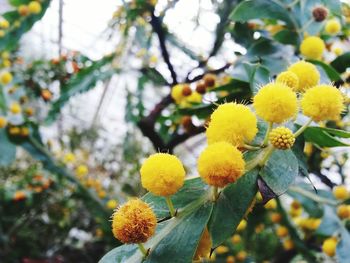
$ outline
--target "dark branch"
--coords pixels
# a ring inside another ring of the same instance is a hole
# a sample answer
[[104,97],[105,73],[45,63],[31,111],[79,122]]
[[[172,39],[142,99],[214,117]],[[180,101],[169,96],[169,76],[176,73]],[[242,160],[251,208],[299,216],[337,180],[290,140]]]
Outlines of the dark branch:
[[336,184],[330,180],[327,176],[323,174],[319,171],[312,171],[312,173],[313,173],[326,185],[332,189],[333,189],[334,186],[336,186]]
[[213,70],[209,70],[202,74],[198,75],[193,78],[189,78],[190,73],[185,80],[185,83],[190,83],[195,82],[203,78],[205,74],[211,73],[212,74],[218,74],[224,71],[229,68],[232,64],[233,63],[228,63],[223,66],[223,67]]
[[173,83],[172,82],[173,85],[178,83],[177,80],[177,75],[174,69],[172,63],[171,65],[169,54],[166,47],[165,42],[165,34],[160,21],[159,17],[155,16],[154,12],[152,12],[151,19],[151,24],[155,33],[157,34],[159,41],[161,52],[164,60],[167,65],[172,77]]

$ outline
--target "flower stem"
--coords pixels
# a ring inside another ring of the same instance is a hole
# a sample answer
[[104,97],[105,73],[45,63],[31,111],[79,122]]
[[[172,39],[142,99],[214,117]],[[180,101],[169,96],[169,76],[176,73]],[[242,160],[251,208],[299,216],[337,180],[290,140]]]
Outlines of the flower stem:
[[262,146],[266,146],[268,142],[270,132],[273,126],[273,123],[271,122],[269,122],[267,130],[265,136],[264,140],[262,144]]
[[243,147],[248,150],[257,150],[262,149],[258,146],[256,146],[245,144],[244,144]]
[[171,217],[174,217],[176,212],[175,213],[175,209],[172,202],[170,197],[168,196],[166,197],[165,197],[167,205],[169,209]]
[[139,249],[144,256],[145,257],[147,257],[148,252],[146,248],[144,247],[143,243],[138,243],[138,245]]
[[218,188],[217,186],[212,186],[212,201],[214,201],[214,202],[218,199],[219,195]]
[[305,129],[311,124],[312,120],[311,117],[307,122],[294,133],[294,137],[296,138],[303,132],[304,132]]
[[273,152],[274,150],[274,148],[271,144],[268,148],[267,147],[265,152],[264,155],[259,162],[259,166],[262,167],[264,166]]

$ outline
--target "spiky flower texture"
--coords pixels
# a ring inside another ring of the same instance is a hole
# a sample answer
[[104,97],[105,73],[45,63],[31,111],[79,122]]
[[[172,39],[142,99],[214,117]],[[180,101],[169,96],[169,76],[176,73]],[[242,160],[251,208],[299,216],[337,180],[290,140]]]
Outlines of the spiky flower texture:
[[218,142],[210,145],[200,154],[197,165],[198,171],[202,179],[209,185],[219,187],[223,187],[230,183],[234,182],[244,173],[245,163],[241,152],[234,146],[226,142]]
[[155,232],[157,221],[156,217],[153,211],[150,206],[146,203],[139,199],[132,199],[123,205],[113,214],[112,221],[112,231],[114,236],[123,243],[143,243],[147,241]]
[[278,83],[283,83],[292,89],[292,90],[297,91],[299,86],[299,79],[297,75],[291,71],[283,71],[285,72],[282,72],[277,76],[276,81]]
[[254,98],[253,101],[253,105],[256,111],[257,115],[267,122],[277,123],[281,123],[291,118],[296,115],[297,109],[297,99],[296,95],[289,87],[282,83],[269,83],[261,88]]
[[206,131],[207,140],[209,145],[216,142],[223,141],[230,143],[235,146],[240,146],[244,144],[244,142],[251,142],[254,138],[258,130],[257,127],[257,121],[256,117],[253,113],[248,107],[244,105],[230,102],[232,103],[226,103],[221,105],[212,113],[210,122]]
[[301,105],[303,114],[311,118],[315,121],[338,120],[340,117],[340,115],[344,108],[343,102],[344,100],[342,95],[340,91],[336,87],[329,85],[318,85],[306,91],[301,101]]
[[322,56],[325,49],[325,45],[324,41],[320,38],[316,36],[312,36],[305,38],[302,42],[300,46],[300,51],[303,56],[308,59],[314,59],[318,60],[321,59]]
[[290,149],[293,145],[295,141],[295,138],[291,130],[285,127],[277,127],[270,132],[269,138],[271,143],[275,148],[283,150]]
[[288,69],[288,71],[290,71],[294,73],[298,76],[299,81],[299,85],[296,91],[301,92],[303,92],[309,88],[314,86],[318,84],[320,80],[320,75],[316,67],[312,64],[308,62],[303,61],[299,61],[291,65]]
[[180,160],[175,156],[170,154],[164,153],[157,153],[150,156],[142,165],[140,170],[141,178],[141,182],[143,187],[152,193],[159,196],[169,196],[176,193],[183,185],[185,176],[185,171],[183,166]]

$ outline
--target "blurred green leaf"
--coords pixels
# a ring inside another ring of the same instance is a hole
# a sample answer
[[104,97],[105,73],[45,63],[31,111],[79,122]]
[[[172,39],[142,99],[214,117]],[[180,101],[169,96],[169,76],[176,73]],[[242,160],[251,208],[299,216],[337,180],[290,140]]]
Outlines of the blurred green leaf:
[[286,22],[286,25],[291,28],[296,28],[295,22],[289,11],[283,6],[279,2],[272,0],[261,0],[257,1],[253,0],[247,0],[242,2],[238,5],[236,7],[231,14],[230,17],[233,21],[245,22],[252,19],[259,19],[263,18],[276,19]]
[[15,160],[16,156],[16,145],[13,144],[9,139],[5,128],[1,128],[3,129],[0,129],[0,166],[5,166],[9,165]]
[[335,137],[334,137],[330,134],[332,134],[339,137],[348,138],[349,134],[348,132],[333,129],[317,127],[308,127],[304,132],[303,134],[306,141],[313,143],[321,147],[333,147],[348,146],[350,145],[343,142],[342,142]]
[[350,235],[346,228],[343,225],[340,230],[340,240],[337,245],[336,252],[336,256],[339,263],[345,263],[349,262],[350,256]]
[[325,205],[324,208],[324,212],[323,217],[321,223],[316,231],[316,235],[317,234],[325,236],[331,236],[336,232],[338,231],[341,225],[341,222],[337,215],[337,214],[334,208],[327,205]]
[[283,44],[290,44],[296,46],[299,44],[299,37],[297,32],[286,29],[283,29],[276,33],[273,37],[275,40]]
[[86,92],[91,89],[95,87],[97,82],[105,80],[111,77],[117,70],[111,68],[108,64],[112,61],[113,57],[112,55],[105,57],[98,61],[93,62],[92,65],[82,69],[68,81],[65,85],[61,87],[61,93],[58,99],[53,103],[46,119],[46,123],[52,123],[56,119],[62,108],[69,99],[77,94]]
[[245,174],[234,183],[226,187],[221,193],[218,200],[216,202],[208,226],[212,239],[212,245],[214,248],[218,246],[228,238],[232,236],[241,220],[243,219],[253,200],[257,192],[257,182],[258,170],[256,169]]
[[141,71],[147,79],[148,79],[156,85],[160,86],[164,86],[169,84],[168,83],[166,79],[164,79],[164,78],[160,72],[154,68],[148,67],[144,67],[146,68],[142,68]]
[[329,64],[334,68],[340,73],[342,73],[346,71],[346,69],[350,67],[350,51],[339,56]]
[[323,68],[323,70],[324,70],[331,81],[337,81],[341,80],[341,76],[340,75],[332,66],[325,63],[321,61],[315,60],[308,60],[308,62],[310,62]]
[[[24,33],[28,32],[32,27],[35,23],[41,19],[45,13],[50,3],[50,0],[41,1],[42,10],[39,14],[35,14],[29,15],[25,17],[21,17],[17,11],[11,11],[6,13],[2,15],[6,20],[8,20],[11,26],[10,27],[3,38],[1,38],[0,45],[0,51],[9,50],[14,50],[17,46],[18,42]],[[14,0],[14,5],[20,4],[25,1],[21,1]],[[16,22],[20,22],[18,26],[15,25]]]
[[293,183],[298,174],[298,161],[297,159],[291,150],[274,150],[271,156],[268,160],[264,167],[260,170],[260,175],[267,185],[276,195],[280,195],[287,191],[288,187]]

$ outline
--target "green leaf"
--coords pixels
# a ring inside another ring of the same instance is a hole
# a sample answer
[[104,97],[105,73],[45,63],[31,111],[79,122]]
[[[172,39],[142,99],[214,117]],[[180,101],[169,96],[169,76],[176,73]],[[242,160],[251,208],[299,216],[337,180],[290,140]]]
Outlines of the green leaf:
[[324,62],[316,60],[306,60],[311,63],[317,65],[323,68],[323,70],[324,70],[331,81],[337,81],[342,80],[340,74],[330,65],[324,63]]
[[13,6],[19,6],[24,4],[26,5],[30,3],[32,1],[30,0],[8,0],[9,3]]
[[111,77],[115,73],[115,69],[109,68],[103,68],[113,60],[113,56],[107,56],[99,60],[94,62],[88,67],[82,69],[68,81],[65,85],[61,87],[61,93],[59,98],[53,103],[46,120],[47,123],[52,123],[56,118],[65,104],[71,97],[76,95],[80,93],[86,92],[91,89],[95,87],[97,82],[105,80]]
[[[156,234],[144,244],[146,248],[150,248],[151,250],[149,255],[143,262],[150,262],[155,263],[168,262],[171,257],[171,262],[191,262],[196,250],[201,235],[209,219],[212,209],[213,203],[209,201],[206,195],[202,195],[200,198],[188,204],[179,211],[177,217],[168,220],[158,224]],[[135,245],[123,245],[112,250],[105,255],[99,262],[102,263],[115,263],[120,262],[137,263],[142,262],[143,256]],[[152,204],[156,212],[157,210],[158,202]],[[189,237],[187,233],[191,233],[191,238],[187,238]],[[158,196],[158,200],[162,200],[162,198]]]
[[7,110],[6,100],[5,97],[4,93],[4,89],[0,84],[0,113],[5,114]]
[[299,44],[299,36],[297,32],[286,29],[283,29],[276,33],[273,37],[275,40],[283,44],[290,44],[296,46]]
[[338,231],[341,225],[341,222],[337,215],[337,214],[334,208],[326,205],[324,207],[324,212],[323,217],[321,223],[316,231],[316,235],[317,234],[325,236],[331,236],[336,232]]
[[168,84],[166,80],[161,74],[161,73],[154,68],[148,67],[146,67],[141,70],[141,71],[144,75],[147,78],[156,85],[161,86],[167,85]]
[[0,166],[5,166],[9,165],[15,160],[16,156],[16,145],[13,144],[9,139],[7,135],[6,129],[2,128],[1,130],[0,128]]
[[340,233],[341,237],[336,249],[336,256],[339,263],[344,263],[349,262],[350,254],[350,235],[346,228],[342,226],[341,229]]
[[[184,186],[174,195],[171,196],[171,199],[175,208],[176,209],[183,208],[188,204],[198,199],[205,194],[209,187],[199,178],[191,179],[185,180]],[[152,194],[153,193],[147,193],[142,199],[146,202],[152,204],[157,204],[153,207],[153,211],[157,214],[157,218],[161,218],[169,216],[169,210],[165,201],[165,198],[161,198]]]
[[237,180],[237,182],[229,185],[222,191],[219,198],[216,202],[209,222],[208,228],[212,238],[212,243],[213,247],[217,247],[233,234],[249,208],[257,192],[257,180],[258,172],[256,169],[247,173]]
[[[45,0],[41,2],[42,9],[41,13],[37,14],[30,15],[25,17],[21,17],[17,11],[11,11],[4,14],[3,13],[3,17],[8,20],[11,26],[8,30],[3,38],[1,38],[0,45],[0,51],[8,50],[12,50],[16,48],[19,41],[23,34],[29,31],[36,22],[42,18],[46,11],[50,3],[50,0]],[[12,26],[16,21],[20,21],[19,26]],[[18,3],[13,3],[16,4]]]
[[233,11],[229,17],[234,21],[245,22],[252,19],[262,19],[260,18],[277,19],[286,22],[286,25],[291,28],[295,28],[295,22],[289,11],[276,1],[272,0],[261,0],[257,1],[253,0],[248,0],[240,3]]
[[329,134],[331,133],[334,135],[341,137],[339,135],[344,138],[349,138],[343,136],[349,136],[346,132],[342,132],[338,130],[326,128],[316,127],[308,127],[304,132],[303,134],[306,141],[313,143],[321,147],[334,147],[349,146],[349,144],[344,143],[339,140],[331,135]]
[[265,165],[260,171],[260,175],[267,185],[276,195],[280,195],[287,191],[288,187],[293,183],[295,179],[298,174],[298,161],[297,159],[291,150],[274,150],[274,151]]
[[346,71],[346,69],[350,67],[350,52],[347,52],[339,56],[329,64],[334,68],[340,73],[342,73]]

